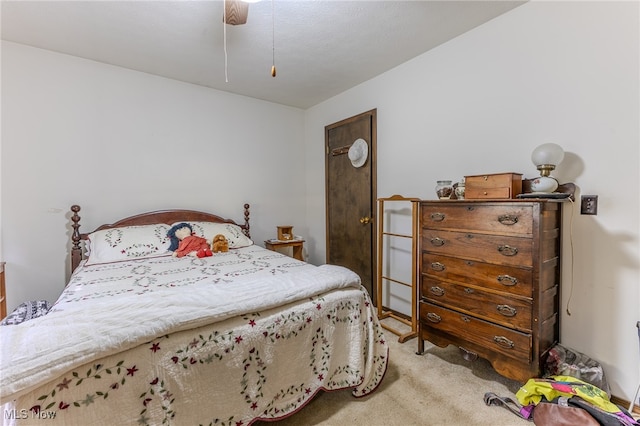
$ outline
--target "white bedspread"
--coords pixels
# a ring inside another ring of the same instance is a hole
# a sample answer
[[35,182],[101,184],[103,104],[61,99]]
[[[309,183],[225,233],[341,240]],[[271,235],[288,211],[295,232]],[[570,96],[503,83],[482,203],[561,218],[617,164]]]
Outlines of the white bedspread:
[[166,257],[143,261],[130,261],[79,268],[49,314],[16,326],[0,327],[1,354],[0,365],[1,388],[0,395],[3,404],[84,364],[135,347],[160,336],[200,327],[242,314],[261,311],[340,288],[360,286],[359,276],[345,268],[326,265],[318,267],[303,263],[256,246],[252,246],[200,259]]

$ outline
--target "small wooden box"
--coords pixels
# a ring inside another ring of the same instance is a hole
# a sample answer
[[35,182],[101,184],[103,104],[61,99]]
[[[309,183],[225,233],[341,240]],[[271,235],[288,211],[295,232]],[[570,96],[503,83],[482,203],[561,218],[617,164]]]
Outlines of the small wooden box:
[[522,193],[522,174],[516,173],[503,173],[501,174],[494,174],[471,176],[465,176],[466,187],[465,194],[465,199],[511,199]]
[[293,230],[292,232],[293,227],[291,226],[277,226],[277,239],[281,241],[285,241],[292,240],[293,238]]

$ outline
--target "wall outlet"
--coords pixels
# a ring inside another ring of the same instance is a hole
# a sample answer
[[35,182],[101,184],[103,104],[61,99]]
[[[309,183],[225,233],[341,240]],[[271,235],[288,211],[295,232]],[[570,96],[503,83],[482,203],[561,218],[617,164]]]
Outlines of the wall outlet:
[[586,215],[597,215],[597,207],[598,195],[581,195],[581,214]]

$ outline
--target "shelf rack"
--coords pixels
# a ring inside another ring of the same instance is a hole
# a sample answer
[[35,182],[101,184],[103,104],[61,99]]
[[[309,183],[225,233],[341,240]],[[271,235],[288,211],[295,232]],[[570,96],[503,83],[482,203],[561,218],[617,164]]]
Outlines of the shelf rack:
[[[417,239],[419,198],[409,198],[398,195],[394,195],[388,198],[378,198],[378,231],[377,235],[378,239],[377,250],[377,287],[378,315],[379,319],[391,318],[412,328],[409,332],[403,332],[383,322],[382,327],[399,336],[399,342],[403,343],[412,338],[417,336],[417,331],[418,327],[417,320],[417,266],[418,244]],[[383,257],[385,236],[396,238],[406,238],[411,240],[411,282],[402,281],[389,276],[383,275]],[[388,232],[385,228],[384,218],[385,206],[387,202],[398,202],[411,203],[412,219],[411,232],[407,234]],[[383,284],[386,282],[392,283],[411,288],[411,317],[408,319],[389,309],[385,309],[382,302],[383,298]]]

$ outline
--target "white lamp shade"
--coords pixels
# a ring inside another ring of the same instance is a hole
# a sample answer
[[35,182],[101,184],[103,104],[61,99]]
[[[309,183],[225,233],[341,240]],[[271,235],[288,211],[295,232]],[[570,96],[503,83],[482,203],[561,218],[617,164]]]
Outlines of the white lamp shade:
[[564,156],[564,152],[563,148],[558,145],[554,143],[546,143],[539,146],[534,150],[532,154],[531,159],[534,165],[538,166],[543,165],[552,165],[557,166],[563,160]]

